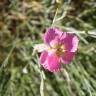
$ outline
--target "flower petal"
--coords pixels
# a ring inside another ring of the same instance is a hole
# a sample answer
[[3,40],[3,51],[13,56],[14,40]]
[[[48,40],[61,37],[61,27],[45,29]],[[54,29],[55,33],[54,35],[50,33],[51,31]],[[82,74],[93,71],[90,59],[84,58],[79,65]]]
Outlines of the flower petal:
[[73,46],[71,50],[71,52],[73,52],[77,51],[79,40],[77,36],[74,36],[72,40],[72,44]]
[[54,53],[53,55],[52,53],[49,57],[48,55],[48,70],[52,72],[56,72],[60,70],[61,67],[60,62],[60,58]]
[[71,63],[72,60],[75,54],[75,52],[64,52],[66,53],[62,56],[61,60],[64,64],[68,64]]
[[45,63],[46,59],[47,59],[48,53],[49,52],[45,51],[41,53],[40,60],[41,65]]
[[79,41],[78,37],[72,34],[71,34],[64,32],[60,40],[61,40],[61,41],[64,45],[66,50],[71,52],[75,52],[76,51],[78,47],[78,43]]
[[44,36],[44,42],[49,45],[50,45],[50,42],[56,38],[61,36],[62,34],[62,32],[57,28],[51,28],[47,29],[47,30]]
[[61,65],[59,64],[60,60],[60,58],[54,53],[49,53],[46,51],[45,51],[41,54],[40,58],[40,62],[43,67],[51,72],[56,72],[60,70]]
[[33,49],[39,51],[37,52],[42,52],[47,49],[47,46],[45,44],[41,43],[42,44],[35,44],[33,48],[35,48]]

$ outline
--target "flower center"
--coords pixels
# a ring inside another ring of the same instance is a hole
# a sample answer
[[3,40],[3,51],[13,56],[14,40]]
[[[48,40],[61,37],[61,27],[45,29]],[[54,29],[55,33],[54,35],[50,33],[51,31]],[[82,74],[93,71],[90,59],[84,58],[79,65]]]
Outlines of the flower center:
[[61,57],[65,52],[66,51],[65,48],[64,44],[55,44],[53,47],[49,48],[49,51],[53,51],[52,50],[56,52],[57,56]]
[[56,48],[56,53],[58,56],[62,56],[65,52],[65,46],[62,44],[57,44],[55,48]]

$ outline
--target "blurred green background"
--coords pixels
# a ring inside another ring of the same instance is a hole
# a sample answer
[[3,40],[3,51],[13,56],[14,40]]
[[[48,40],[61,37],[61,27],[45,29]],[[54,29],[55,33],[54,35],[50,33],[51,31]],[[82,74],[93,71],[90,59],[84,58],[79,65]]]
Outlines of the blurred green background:
[[[90,35],[92,31],[96,32],[96,4],[96,0],[42,0],[0,0],[0,96],[96,96],[96,33],[92,35]],[[53,73],[47,71],[42,68],[39,63],[39,59],[40,53],[39,53],[33,49],[35,48],[33,48],[35,44],[43,43],[43,36],[46,29],[52,25],[52,21],[54,26],[58,26],[61,30],[66,31],[71,31],[77,34],[80,40],[79,45],[78,51],[74,59],[71,64],[67,65],[63,65],[61,72],[53,74]],[[55,18],[55,22],[53,22],[53,20],[57,8],[59,9]]]

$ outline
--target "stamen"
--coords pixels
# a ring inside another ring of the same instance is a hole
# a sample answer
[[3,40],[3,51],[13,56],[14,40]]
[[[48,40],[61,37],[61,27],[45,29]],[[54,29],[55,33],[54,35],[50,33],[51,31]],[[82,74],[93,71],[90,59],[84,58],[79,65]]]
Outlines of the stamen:
[[64,54],[66,50],[65,51],[65,46],[62,44],[56,44],[52,47],[49,47],[48,50],[50,52],[56,52],[56,53],[59,57],[63,55]]

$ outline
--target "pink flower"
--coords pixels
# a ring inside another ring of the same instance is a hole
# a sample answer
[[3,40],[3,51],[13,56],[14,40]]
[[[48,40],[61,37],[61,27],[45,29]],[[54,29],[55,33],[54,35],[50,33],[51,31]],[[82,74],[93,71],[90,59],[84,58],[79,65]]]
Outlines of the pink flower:
[[52,72],[56,72],[60,70],[61,66],[61,63],[67,64],[71,63],[72,60],[75,54],[75,53],[77,50],[79,40],[78,39],[76,35],[75,37],[75,35],[60,31],[59,29],[55,28],[51,28],[47,29],[47,30],[44,36],[44,41],[47,46],[47,49],[44,51],[43,52],[40,57],[40,62],[43,67],[48,70]]

